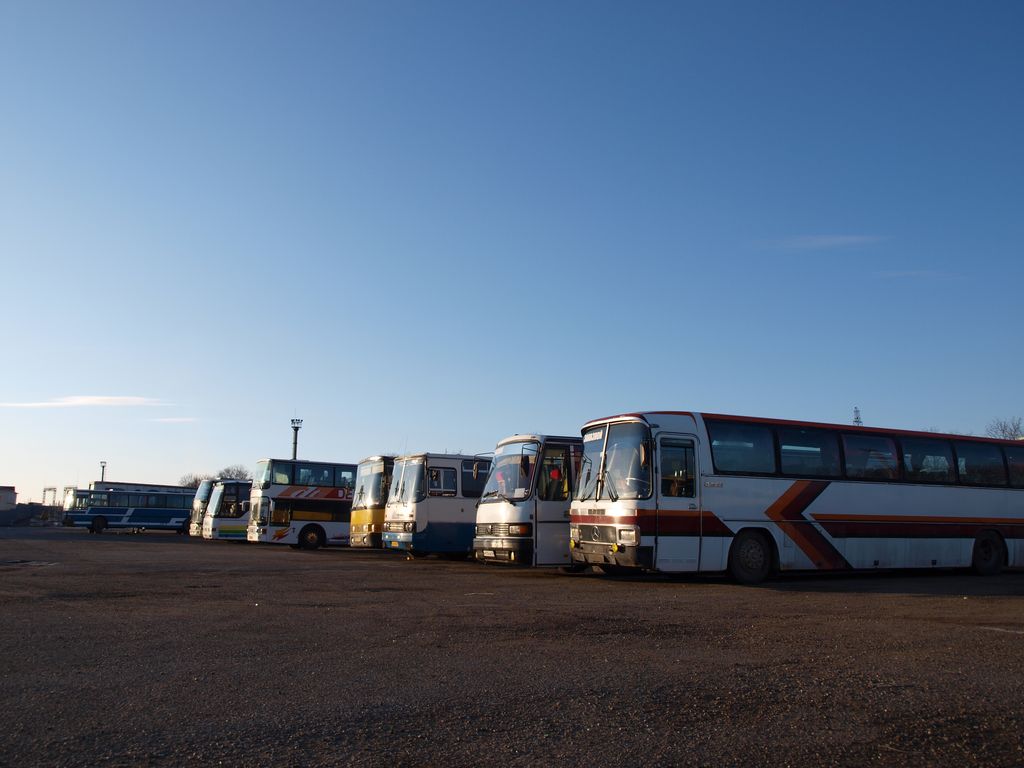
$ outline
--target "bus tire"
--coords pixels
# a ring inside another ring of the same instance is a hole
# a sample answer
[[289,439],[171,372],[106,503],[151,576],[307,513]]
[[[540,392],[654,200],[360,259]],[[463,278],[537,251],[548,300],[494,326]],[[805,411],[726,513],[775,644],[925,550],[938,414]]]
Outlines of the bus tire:
[[325,535],[323,531],[319,526],[313,525],[308,525],[301,530],[299,534],[299,547],[303,549],[314,550],[324,546],[325,542]]
[[100,534],[107,528],[107,519],[103,516],[99,516],[92,519],[89,529],[91,533]]
[[978,574],[984,576],[994,576],[1001,574],[1006,562],[1006,548],[1001,536],[994,531],[982,531],[975,539],[972,556],[972,569]]
[[771,571],[773,560],[773,551],[770,539],[763,531],[752,529],[745,529],[736,536],[729,550],[728,563],[728,573],[739,584],[750,585],[762,583]]

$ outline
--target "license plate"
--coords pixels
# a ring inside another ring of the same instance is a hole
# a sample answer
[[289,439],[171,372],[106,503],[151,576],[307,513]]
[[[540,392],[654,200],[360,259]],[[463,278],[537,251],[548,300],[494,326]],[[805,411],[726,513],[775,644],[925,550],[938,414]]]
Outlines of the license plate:
[[393,541],[389,543],[392,548],[397,548],[398,546],[398,542],[394,541]]
[[494,558],[495,554],[493,550],[483,550],[483,556],[486,558]]

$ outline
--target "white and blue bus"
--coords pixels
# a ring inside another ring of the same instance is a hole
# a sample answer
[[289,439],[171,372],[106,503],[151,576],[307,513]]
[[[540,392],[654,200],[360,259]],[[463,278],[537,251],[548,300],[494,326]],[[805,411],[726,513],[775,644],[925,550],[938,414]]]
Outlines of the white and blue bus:
[[249,503],[252,485],[252,481],[244,480],[226,479],[214,481],[209,500],[202,523],[201,532],[202,538],[208,540],[217,539],[246,540],[251,507]]
[[477,456],[430,453],[424,453],[396,458],[394,466],[391,487],[385,514],[383,542],[384,549],[404,551],[414,556],[438,553],[468,556],[472,550],[476,517],[476,502],[481,496],[490,466],[490,459]]
[[582,440],[578,437],[563,437],[539,435],[516,435],[498,442],[489,475],[477,508],[475,537],[473,543],[474,556],[478,561],[512,563],[530,566],[566,566],[570,564],[569,531],[570,502],[582,452]]
[[107,529],[144,529],[171,530],[181,533],[187,533],[195,488],[187,487],[119,483],[117,487],[97,489],[68,489],[64,503],[65,519],[78,527],[86,527],[92,533],[101,533]]

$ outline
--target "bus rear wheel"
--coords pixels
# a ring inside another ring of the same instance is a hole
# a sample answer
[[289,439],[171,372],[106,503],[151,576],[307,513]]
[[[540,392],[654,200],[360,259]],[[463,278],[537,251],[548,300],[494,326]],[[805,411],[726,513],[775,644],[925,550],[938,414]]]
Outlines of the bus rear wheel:
[[89,530],[93,533],[98,534],[102,533],[107,526],[107,522],[106,518],[102,516],[98,516],[92,520]]
[[325,545],[325,536],[323,530],[318,526],[307,526],[300,531],[299,538],[299,547],[303,549],[315,550]]
[[999,534],[993,531],[983,531],[977,537],[974,544],[972,558],[972,568],[978,574],[984,576],[995,576],[1002,572],[1006,559],[1006,549],[1003,541]]
[[753,530],[744,530],[739,533],[734,540],[729,552],[728,565],[728,570],[731,577],[740,584],[751,585],[761,583],[769,575],[772,565],[772,550],[771,545],[766,535],[759,531]]

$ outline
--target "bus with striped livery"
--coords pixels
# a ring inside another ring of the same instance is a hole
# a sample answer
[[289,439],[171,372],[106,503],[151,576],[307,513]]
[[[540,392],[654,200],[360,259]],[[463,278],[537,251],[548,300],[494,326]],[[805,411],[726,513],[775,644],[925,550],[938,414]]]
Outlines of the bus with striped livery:
[[188,533],[190,512],[195,491],[193,487],[172,486],[138,483],[91,483],[89,489],[70,489],[66,491],[64,507],[65,523],[87,528],[92,533],[99,534],[108,529],[151,530],[169,530],[184,534]]
[[247,532],[247,541],[290,545],[296,548],[315,549],[329,545],[345,545],[349,544],[351,511],[356,465],[297,460],[265,459],[257,463],[248,510],[250,517]]
[[228,479],[218,479],[213,482],[213,486],[202,522],[201,533],[202,538],[208,540],[223,539],[245,541],[247,537],[247,531],[251,509],[250,501],[252,482],[248,480]]
[[687,412],[658,411],[628,414],[590,421],[582,428],[583,456],[569,524],[573,563],[597,566],[604,571],[727,572],[739,583],[757,583],[776,572],[789,570],[847,572],[878,569],[971,567],[984,576],[1024,565],[1024,442],[945,434]]

